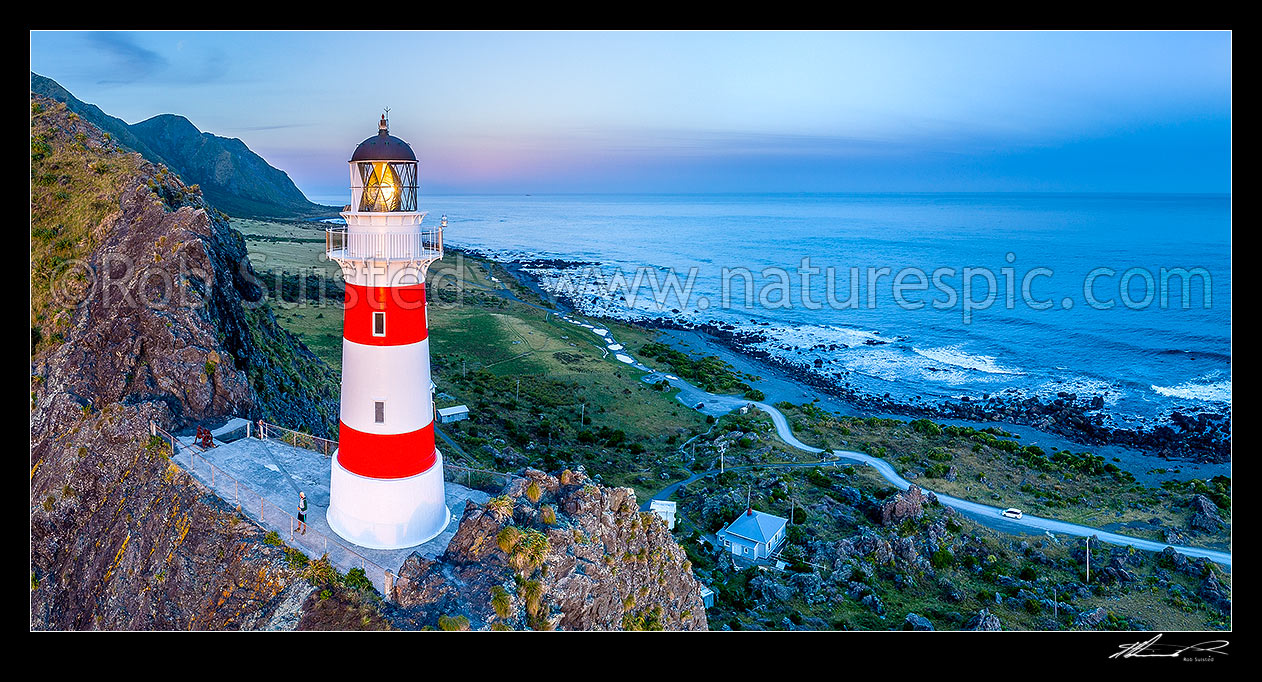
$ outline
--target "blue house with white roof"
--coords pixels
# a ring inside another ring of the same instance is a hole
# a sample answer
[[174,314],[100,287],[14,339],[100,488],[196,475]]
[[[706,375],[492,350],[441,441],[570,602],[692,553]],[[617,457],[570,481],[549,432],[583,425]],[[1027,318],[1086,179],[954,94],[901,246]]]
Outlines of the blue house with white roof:
[[735,555],[751,560],[766,558],[775,553],[784,542],[787,519],[755,510],[751,508],[715,535],[725,549]]

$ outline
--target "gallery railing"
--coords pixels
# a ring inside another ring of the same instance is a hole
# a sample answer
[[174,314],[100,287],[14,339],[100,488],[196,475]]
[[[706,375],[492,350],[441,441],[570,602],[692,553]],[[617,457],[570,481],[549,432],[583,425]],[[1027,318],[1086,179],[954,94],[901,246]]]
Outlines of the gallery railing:
[[327,228],[326,233],[326,253],[331,260],[348,261],[382,260],[387,261],[433,261],[443,258],[442,228],[423,229],[413,232],[352,232],[345,228]]

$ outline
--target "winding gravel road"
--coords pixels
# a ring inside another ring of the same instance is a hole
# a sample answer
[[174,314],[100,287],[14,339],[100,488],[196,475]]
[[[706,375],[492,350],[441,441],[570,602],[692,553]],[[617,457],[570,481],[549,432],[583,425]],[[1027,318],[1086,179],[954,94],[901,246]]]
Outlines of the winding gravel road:
[[[1025,514],[1020,520],[1003,517],[1001,508],[961,499],[918,486],[927,492],[934,492],[939,502],[992,529],[1015,534],[1039,534],[1046,531],[1053,534],[1096,538],[1107,543],[1158,552],[1169,546],[1187,556],[1207,558],[1231,570],[1231,556],[1229,552],[1193,547],[1172,545],[1128,536],[1081,525]],[[663,380],[680,389],[678,400],[691,407],[701,404],[700,412],[717,416],[751,403],[771,417],[780,438],[788,445],[808,453],[823,454],[822,449],[804,443],[795,437],[784,414],[772,405],[736,397],[711,394],[669,373],[653,371],[641,378],[648,383],[657,383]],[[788,463],[727,467],[728,470],[797,466],[828,466],[846,460],[866,464],[874,468],[888,481],[903,491],[913,485],[897,473],[889,463],[882,459],[856,451],[833,449],[835,458],[822,463]],[[712,469],[671,485],[655,494],[651,499],[668,499],[679,487],[719,472]]]
[[[992,529],[1013,534],[1040,534],[1045,533],[1083,537],[1095,537],[1106,543],[1158,552],[1169,546],[1186,556],[1206,558],[1231,570],[1231,552],[1194,547],[1174,545],[1138,538],[1062,521],[1024,514],[1020,520],[1003,517],[1001,508],[961,499],[918,486],[927,492],[933,492],[941,503]],[[640,380],[653,385],[664,379],[680,391],[677,398],[680,402],[703,413],[717,417],[751,403],[768,414],[772,419],[779,436],[786,444],[809,453],[822,454],[822,449],[805,444],[794,436],[785,416],[774,406],[737,397],[709,393],[672,374],[655,370],[634,359],[619,346],[619,354],[624,363],[646,372]],[[901,490],[907,490],[912,484],[897,473],[890,464],[882,459],[856,451],[831,450],[836,458],[822,463],[787,463],[726,467],[730,470],[800,466],[827,466],[846,460],[858,462],[872,466],[887,480]],[[619,343],[609,331],[574,318],[564,308],[560,312],[522,301],[506,288],[496,292],[525,304],[556,315],[560,319],[591,332],[608,347]],[[678,488],[719,472],[713,470],[694,474],[687,479],[673,483],[655,494],[650,499],[668,499]],[[642,506],[647,509],[649,499]]]

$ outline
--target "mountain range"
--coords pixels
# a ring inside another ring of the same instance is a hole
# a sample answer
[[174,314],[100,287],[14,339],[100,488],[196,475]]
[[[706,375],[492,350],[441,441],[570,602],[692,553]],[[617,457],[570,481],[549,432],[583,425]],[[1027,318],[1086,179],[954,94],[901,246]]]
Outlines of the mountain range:
[[111,135],[123,146],[139,153],[150,162],[165,165],[180,176],[185,183],[198,185],[209,204],[233,217],[305,218],[336,215],[339,207],[316,204],[308,200],[285,172],[274,167],[236,138],[227,138],[201,131],[185,117],[173,114],[161,114],[134,124],[108,114],[95,105],[81,101],[54,80],[31,72],[31,92],[66,104],[69,110]]

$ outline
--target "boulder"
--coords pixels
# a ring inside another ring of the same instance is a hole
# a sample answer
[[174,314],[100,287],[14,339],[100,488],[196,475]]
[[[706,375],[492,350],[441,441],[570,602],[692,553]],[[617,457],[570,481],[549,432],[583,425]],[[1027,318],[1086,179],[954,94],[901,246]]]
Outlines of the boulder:
[[907,491],[903,491],[884,501],[880,506],[880,521],[883,526],[891,526],[898,525],[907,519],[918,520],[924,515],[924,506],[930,503],[930,499],[924,495],[919,487],[911,486]]
[[808,603],[812,603],[820,598],[823,586],[823,582],[819,575],[812,573],[799,573],[794,575],[790,578],[790,582],[797,591]]
[[969,620],[964,629],[968,631],[1002,631],[1002,625],[999,618],[987,609],[983,608]]
[[1191,505],[1193,513],[1188,525],[1192,530],[1209,533],[1217,532],[1224,523],[1219,515],[1217,505],[1205,495],[1197,494],[1193,499]]
[[1104,607],[1097,607],[1096,609],[1082,612],[1074,619],[1074,626],[1086,629],[1094,629],[1107,619],[1108,613]]
[[838,489],[837,493],[840,500],[851,506],[858,506],[862,500],[862,495],[856,488],[845,486]]
[[869,609],[874,613],[881,616],[885,611],[883,602],[875,594],[869,594],[862,598],[860,603]]
[[908,613],[902,625],[902,630],[907,631],[933,631],[934,627],[928,619],[915,613]]
[[1200,592],[1201,597],[1209,604],[1221,612],[1225,615],[1230,615],[1231,611],[1231,604],[1230,591],[1221,584],[1213,571],[1209,571],[1201,587]]
[[749,587],[759,599],[765,602],[784,602],[793,598],[795,591],[791,586],[780,583],[768,575],[764,574],[757,577],[750,581]]

